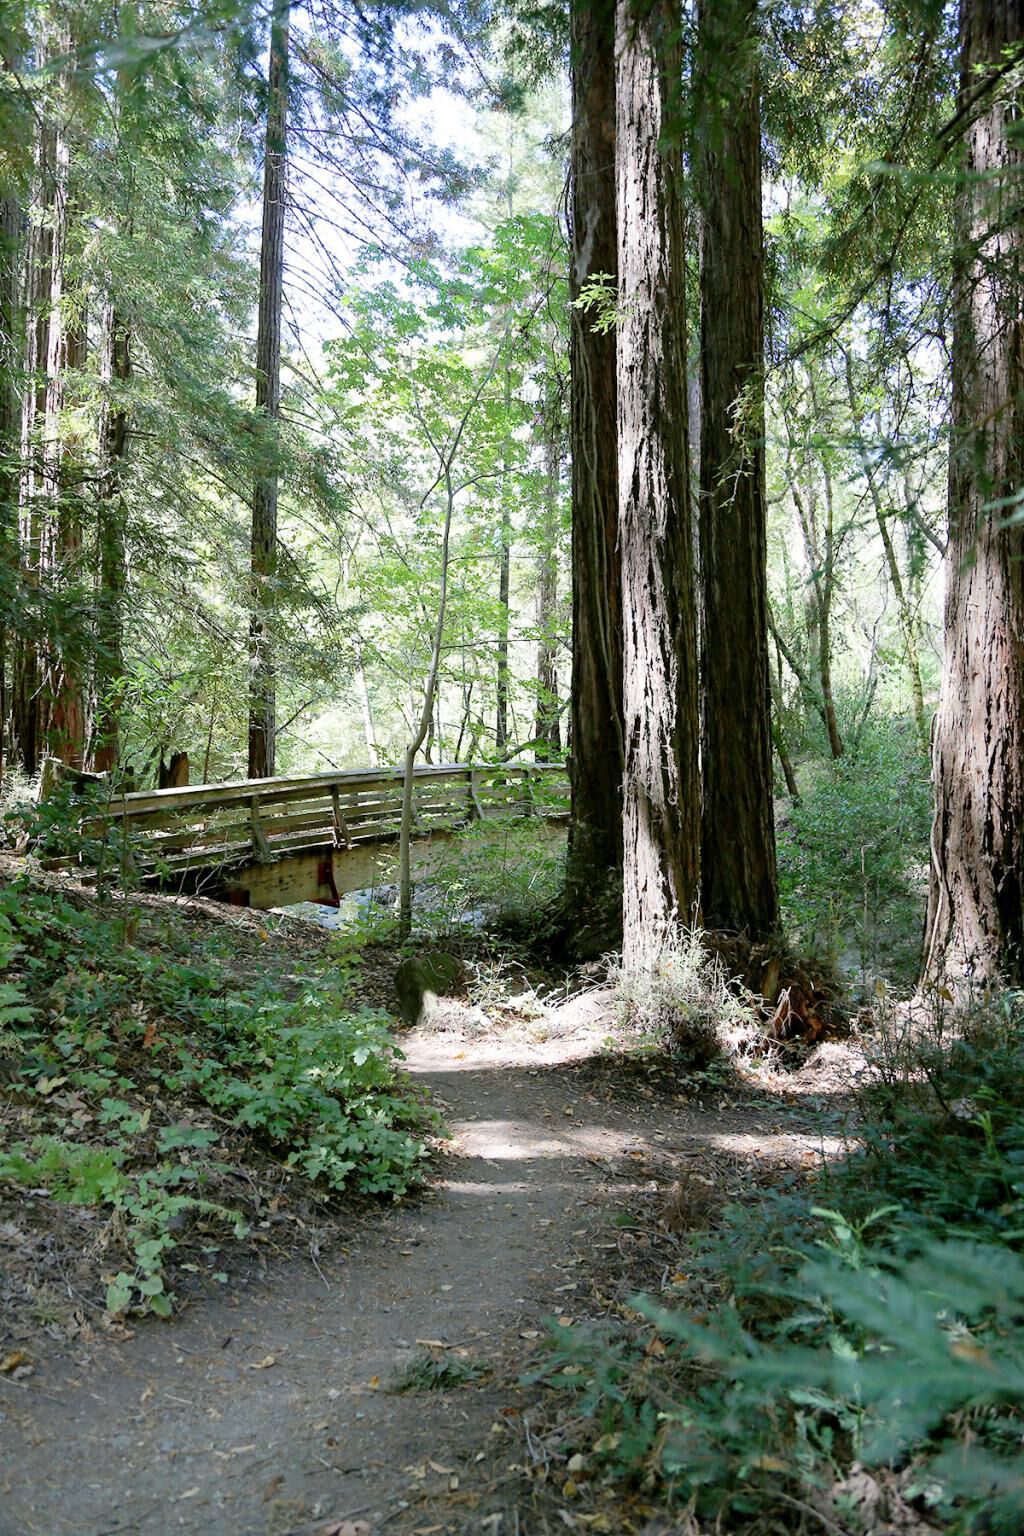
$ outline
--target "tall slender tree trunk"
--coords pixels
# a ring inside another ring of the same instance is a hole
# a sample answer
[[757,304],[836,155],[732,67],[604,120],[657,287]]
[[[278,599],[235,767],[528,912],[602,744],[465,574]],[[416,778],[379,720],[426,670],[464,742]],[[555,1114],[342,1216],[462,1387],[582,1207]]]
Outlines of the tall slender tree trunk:
[[763,246],[761,192],[760,107],[755,0],[702,0],[699,11],[702,109],[699,157],[702,204],[701,304],[700,552],[702,607],[702,822],[701,903],[706,925],[762,937],[778,925],[778,903],[772,787],[772,749],[768,643],[763,360]]
[[817,662],[817,678],[820,697],[819,712],[826,730],[832,757],[837,760],[846,752],[836,713],[831,670],[832,652],[831,629],[832,606],[835,588],[835,558],[832,492],[827,487],[825,529],[820,530],[813,500],[804,498],[791,471],[789,485],[811,572],[811,592],[808,604],[808,631]]
[[851,353],[847,350],[844,355],[847,390],[853,428],[857,436],[858,454],[883,548],[891,586],[895,600],[911,689],[912,707],[917,734],[922,747],[928,748],[928,736],[916,625],[912,606],[902,576],[881,490],[872,466],[860,424]]
[[[43,696],[41,679],[39,593],[43,511],[42,464],[39,432],[46,401],[46,372],[53,237],[52,218],[54,187],[54,132],[41,116],[35,126],[32,202],[38,216],[29,222],[25,250],[24,308],[25,312],[24,370],[25,386],[22,400],[19,535],[22,586],[27,600],[23,626],[17,639],[13,661],[12,737],[23,766],[30,775],[37,771],[45,749]],[[39,51],[39,64],[46,63],[45,45]]]
[[[42,430],[42,488],[44,500],[40,529],[40,573],[53,598],[71,602],[82,578],[82,534],[74,458],[64,418],[67,397],[84,370],[87,332],[84,312],[74,312],[69,267],[72,228],[71,149],[68,118],[68,76],[64,78],[61,104],[62,120],[55,135],[54,152],[49,308],[46,350],[46,375]],[[69,764],[81,767],[85,753],[85,687],[81,661],[82,637],[69,634],[77,621],[65,619],[65,634],[58,639],[48,634],[41,648],[41,689],[47,750]],[[70,53],[70,39],[65,36],[57,46]]]
[[357,637],[355,645],[355,665],[354,672],[356,687],[359,699],[367,757],[370,766],[375,766],[378,761],[378,747],[371,703],[366,675],[361,641]]
[[[1012,75],[995,85],[966,127],[958,222],[958,254],[953,293],[952,404],[944,672],[935,729],[933,771],[936,798],[926,945],[925,975],[957,990],[999,976],[1016,986],[1024,985],[1024,524],[1005,524],[1007,502],[1024,484],[1024,225],[1020,216],[1024,155],[1018,130],[1021,100]],[[961,103],[977,101],[983,79],[1002,69],[1007,51],[1024,43],[1024,0],[996,4],[962,0],[960,18]]]
[[624,780],[623,963],[628,972],[646,969],[660,952],[675,923],[689,918],[697,900],[700,836],[696,633],[687,430],[685,251],[681,150],[661,147],[666,118],[681,78],[678,11],[664,0],[640,7],[616,0],[616,161],[619,297],[617,338],[619,534],[623,596],[625,775]]
[[0,779],[7,763],[8,699],[8,659],[12,651],[19,578],[18,524],[19,478],[17,466],[20,446],[20,404],[17,387],[19,343],[18,280],[22,222],[20,200],[12,190],[0,197]]
[[[500,532],[498,612],[499,628],[496,652],[496,693],[495,746],[496,752],[500,757],[507,751],[509,737],[508,718],[509,690],[510,582],[512,535],[510,502],[507,467],[502,477],[502,498]],[[510,375],[506,368],[505,393],[506,415],[509,409],[511,397]]]
[[545,445],[546,483],[546,501],[538,561],[537,608],[538,647],[537,658],[537,702],[534,733],[537,761],[549,760],[560,748],[556,627],[558,560],[557,544],[560,518],[561,453],[555,423],[551,420]]
[[[571,811],[567,888],[569,908],[582,914],[604,905],[618,886],[622,867],[622,789],[624,766],[622,687],[622,606],[618,535],[616,336],[595,328],[596,312],[571,309],[572,606]],[[618,263],[616,234],[614,0],[572,0],[571,43],[573,118],[570,177],[571,243],[570,292],[575,301],[587,282],[603,274],[615,279]]]
[[248,770],[250,778],[273,776],[275,770],[276,732],[276,670],[273,639],[277,561],[278,452],[287,164],[287,134],[290,0],[277,0],[271,24],[263,194],[263,213],[256,358],[256,410],[265,420],[265,435],[261,444],[253,490],[251,544],[250,676]]
[[131,332],[111,301],[105,308],[101,378],[104,389],[99,426],[100,480],[97,511],[98,572],[97,613],[96,699],[92,760],[95,771],[109,771],[118,764],[120,752],[121,679],[124,671],[123,648],[123,609],[127,578],[125,544],[124,512],[121,500],[122,471],[128,445],[129,417],[124,392],[131,378]]
[[[498,757],[504,756],[508,748],[510,598],[512,531],[510,463],[507,453],[503,463],[500,485],[501,504],[498,605],[499,629],[496,656],[496,704],[495,747]],[[514,116],[510,111],[507,115],[508,138],[505,195],[506,215],[510,220],[514,211]],[[504,370],[504,398],[505,420],[509,420],[512,398],[512,376],[510,363],[506,362]],[[509,326],[511,317],[506,314],[505,327]]]

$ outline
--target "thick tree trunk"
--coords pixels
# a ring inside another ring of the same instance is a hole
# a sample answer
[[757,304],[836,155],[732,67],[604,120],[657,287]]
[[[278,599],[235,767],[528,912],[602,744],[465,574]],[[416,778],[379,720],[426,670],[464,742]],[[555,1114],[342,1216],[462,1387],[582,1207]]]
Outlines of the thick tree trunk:
[[619,533],[623,596],[625,769],[623,823],[623,965],[629,972],[647,969],[657,957],[676,924],[690,919],[697,901],[700,833],[696,638],[688,451],[685,322],[685,235],[681,150],[660,146],[667,113],[681,77],[678,12],[664,0],[641,8],[616,0],[616,166],[619,288],[617,340]]
[[700,551],[702,607],[702,822],[701,905],[706,925],[764,937],[778,925],[778,907],[772,786],[772,749],[768,651],[763,358],[763,284],[759,75],[756,50],[756,0],[702,0],[699,15],[702,80],[699,173],[702,202],[701,323]]
[[263,195],[263,214],[256,359],[256,409],[266,422],[253,490],[251,544],[250,677],[248,771],[250,778],[273,776],[275,770],[276,732],[276,670],[273,642],[277,556],[278,449],[286,196],[289,53],[289,2],[285,0],[275,8],[271,27]]
[[[569,907],[584,916],[617,888],[622,868],[622,789],[624,766],[622,699],[622,601],[617,535],[616,335],[595,329],[596,313],[573,308],[571,314],[572,603],[571,813],[567,889]],[[616,275],[614,6],[611,0],[573,0],[571,16],[573,121],[571,155],[571,297],[577,299],[585,283],[600,275]]]
[[559,499],[561,469],[559,445],[555,431],[551,429],[545,447],[546,471],[546,506],[542,531],[542,544],[538,561],[537,614],[538,642],[537,665],[537,703],[535,719],[535,756],[538,761],[549,760],[560,748],[556,628],[558,559]]
[[97,612],[96,699],[92,760],[95,771],[106,772],[117,766],[120,753],[120,681],[123,676],[123,610],[126,579],[124,513],[121,501],[122,470],[128,443],[128,410],[122,394],[131,377],[131,336],[128,327],[111,302],[105,310],[101,378],[104,388],[99,427],[99,445],[101,472],[97,512],[98,572]]
[[[936,796],[925,964],[926,976],[955,990],[998,976],[1019,987],[1024,981],[1024,528],[1019,520],[1004,527],[1008,502],[1024,484],[1024,228],[1020,215],[1024,160],[1019,131],[1020,101],[1006,81],[992,90],[965,131],[964,179],[960,197],[958,258],[953,297],[952,405],[944,672],[935,729],[933,770]],[[961,0],[961,102],[978,101],[981,79],[1004,65],[1005,49],[1018,49],[1024,39],[1024,0],[995,4]]]

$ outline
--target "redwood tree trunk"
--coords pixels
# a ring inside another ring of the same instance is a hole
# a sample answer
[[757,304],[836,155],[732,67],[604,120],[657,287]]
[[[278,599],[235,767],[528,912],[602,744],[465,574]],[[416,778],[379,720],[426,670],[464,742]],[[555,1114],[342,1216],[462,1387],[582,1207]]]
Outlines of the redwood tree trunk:
[[625,765],[623,827],[623,964],[627,971],[645,970],[657,957],[676,922],[689,920],[697,899],[700,833],[696,640],[688,451],[685,322],[685,224],[683,215],[681,150],[660,146],[667,113],[681,77],[678,12],[663,0],[641,8],[616,0],[616,166],[619,281],[617,341],[619,532],[623,596]]
[[999,976],[1019,987],[1024,981],[1024,525],[1018,520],[1004,528],[1008,499],[1024,486],[1024,261],[1024,231],[1020,214],[1024,153],[1018,131],[1021,104],[1006,81],[981,96],[980,84],[1024,39],[1024,0],[998,4],[961,0],[961,102],[982,102],[965,131],[964,176],[959,205],[958,258],[953,297],[952,405],[944,672],[935,730],[933,770],[936,797],[926,948],[926,975],[959,991],[968,984]]
[[537,669],[537,701],[535,723],[535,756],[538,761],[549,760],[560,748],[556,628],[558,559],[557,546],[559,524],[560,454],[556,430],[551,429],[545,447],[546,473],[546,505],[538,567],[537,616],[538,638]]
[[[596,311],[571,309],[572,615],[571,785],[572,795],[567,891],[570,908],[585,913],[617,886],[622,866],[622,789],[624,766],[622,699],[622,599],[618,546],[618,511],[615,334],[595,329]],[[584,284],[603,273],[615,280],[616,263],[614,6],[612,0],[573,0],[571,22],[573,122],[571,154],[571,297],[576,300]]]
[[706,925],[762,937],[777,927],[778,906],[772,785],[772,748],[768,645],[763,363],[763,281],[759,75],[756,51],[756,0],[702,0],[699,17],[702,70],[702,106],[699,160],[702,201],[701,314],[700,552],[702,607],[702,721],[701,754],[703,801],[701,903]]
[[287,0],[275,9],[271,26],[263,196],[263,213],[256,364],[256,410],[265,418],[266,428],[253,489],[251,545],[250,681],[248,771],[251,778],[272,776],[275,770],[276,698],[276,670],[272,639],[277,561],[278,453],[277,431],[280,414],[280,381],[286,194],[289,51],[289,5]]
[[93,734],[93,767],[98,771],[109,771],[118,764],[121,699],[119,691],[123,670],[123,609],[126,578],[124,515],[121,500],[121,480],[128,439],[128,414],[123,392],[131,377],[131,335],[128,327],[112,303],[108,304],[105,316],[101,376],[105,389],[99,428],[101,475],[97,512],[99,571],[97,602],[96,713]]

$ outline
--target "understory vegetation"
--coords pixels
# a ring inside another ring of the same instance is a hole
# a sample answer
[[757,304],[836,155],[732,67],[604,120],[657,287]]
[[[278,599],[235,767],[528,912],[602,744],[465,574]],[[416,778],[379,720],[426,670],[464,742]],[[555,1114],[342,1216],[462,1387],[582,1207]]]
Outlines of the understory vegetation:
[[[573,1398],[567,1447],[578,1459],[574,1485],[610,1486],[669,1501],[688,1531],[704,1518],[727,1530],[825,1529],[845,1535],[882,1530],[1016,1533],[1024,1519],[1024,1091],[1024,998],[1001,992],[983,994],[955,1013],[941,996],[909,1005],[882,1005],[859,1042],[860,1072],[843,1156],[825,1154],[817,1170],[762,1183],[754,1198],[722,1208],[680,1192],[672,1213],[684,1212],[684,1246],[673,1248],[675,1269],[656,1244],[650,1269],[662,1271],[660,1286],[634,1299],[627,1319],[586,1331],[554,1329],[547,1381]],[[715,1032],[721,1062],[729,1014]],[[707,1018],[694,1037],[706,1042],[714,1026]]]
[[398,1198],[420,1179],[434,1117],[403,1078],[389,1018],[351,1000],[351,953],[338,948],[287,955],[259,925],[184,922],[178,909],[151,908],[130,897],[104,902],[23,876],[0,888],[0,1069],[4,1082],[0,1151],[0,1198],[19,1192],[97,1210],[104,1224],[91,1230],[105,1278],[104,1304],[110,1316],[142,1311],[171,1315],[178,1264],[228,1283],[222,1248],[283,1204],[326,1201],[340,1193]]

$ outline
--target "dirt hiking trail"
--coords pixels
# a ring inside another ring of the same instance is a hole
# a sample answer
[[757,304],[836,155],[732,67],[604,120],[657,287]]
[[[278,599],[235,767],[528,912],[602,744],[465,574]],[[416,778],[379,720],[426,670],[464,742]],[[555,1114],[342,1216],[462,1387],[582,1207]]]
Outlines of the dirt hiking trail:
[[[428,1086],[454,1134],[425,1199],[356,1218],[349,1239],[306,1263],[271,1263],[261,1279],[84,1356],[74,1348],[23,1383],[0,1379],[0,1536],[301,1536],[480,1531],[505,1536],[550,1528],[532,1522],[510,1470],[527,1458],[530,1394],[516,1387],[549,1320],[595,1317],[590,1271],[617,1243],[613,1218],[641,1190],[669,1184],[681,1166],[703,1170],[711,1184],[725,1167],[814,1161],[823,1149],[810,1118],[764,1098],[721,1104],[714,1090],[704,1106],[665,1083],[656,1092],[600,1054],[613,1020],[608,994],[592,993],[554,1013],[543,1043],[509,1032],[423,1027],[403,1037],[409,1070]],[[473,1378],[446,1390],[388,1391],[402,1371],[425,1357]]]

